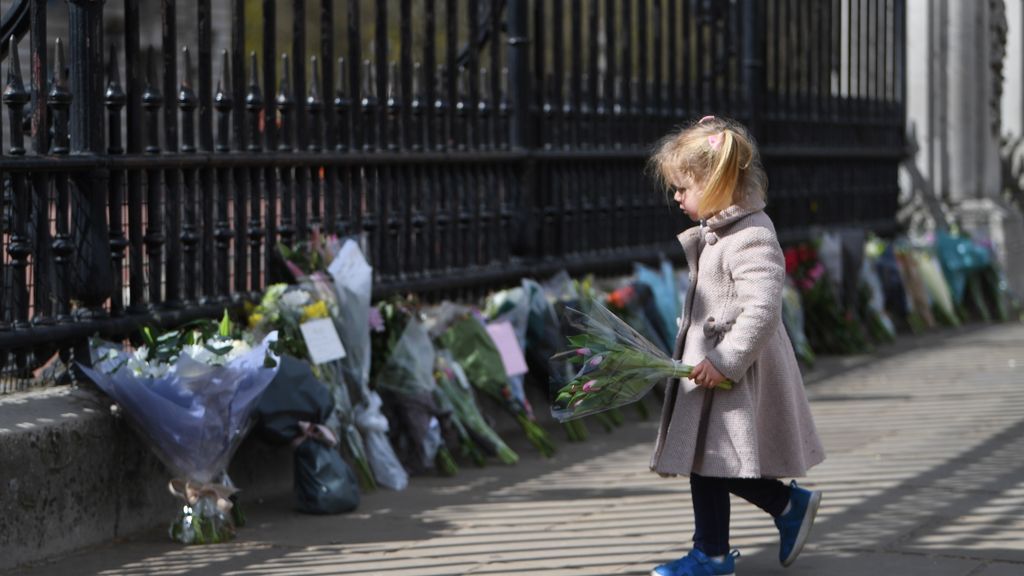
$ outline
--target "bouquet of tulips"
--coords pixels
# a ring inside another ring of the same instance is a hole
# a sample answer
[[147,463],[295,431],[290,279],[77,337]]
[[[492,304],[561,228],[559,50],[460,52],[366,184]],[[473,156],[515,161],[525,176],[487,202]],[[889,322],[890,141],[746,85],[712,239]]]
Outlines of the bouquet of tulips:
[[[587,312],[567,308],[567,317],[581,333],[568,337],[571,348],[553,356],[552,361],[569,363],[576,374],[560,391],[552,407],[552,414],[559,421],[566,421],[612,409],[637,401],[647,394],[658,382],[668,378],[688,378],[694,368],[669,358],[659,347],[652,343],[597,301],[586,303]],[[732,389],[732,382],[725,381],[718,387],[727,390]]]

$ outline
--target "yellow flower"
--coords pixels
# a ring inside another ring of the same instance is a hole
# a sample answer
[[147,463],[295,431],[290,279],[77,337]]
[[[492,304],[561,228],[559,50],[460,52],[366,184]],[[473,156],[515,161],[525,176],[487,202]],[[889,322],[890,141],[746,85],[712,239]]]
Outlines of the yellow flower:
[[327,318],[329,314],[327,309],[326,302],[321,300],[303,307],[300,322],[305,322],[309,320],[316,319]]
[[248,325],[250,328],[254,328],[261,324],[264,319],[263,314],[259,313],[254,313],[249,316],[248,321]]

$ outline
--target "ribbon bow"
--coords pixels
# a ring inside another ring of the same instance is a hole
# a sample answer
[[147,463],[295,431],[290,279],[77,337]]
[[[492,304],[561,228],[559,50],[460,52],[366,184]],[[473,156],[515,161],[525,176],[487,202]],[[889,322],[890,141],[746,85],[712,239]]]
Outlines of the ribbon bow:
[[195,506],[199,500],[205,497],[210,497],[214,499],[218,508],[222,513],[229,514],[234,504],[229,498],[239,491],[235,488],[217,483],[199,483],[176,478],[169,481],[168,488],[172,495],[184,501],[190,506]]
[[720,340],[726,333],[730,331],[736,320],[730,320],[722,322],[717,322],[714,317],[709,317],[705,322],[703,326],[703,331],[706,338],[713,340]]
[[316,440],[329,447],[333,447],[338,444],[338,440],[336,436],[330,428],[322,424],[316,424],[306,421],[299,421],[298,425],[301,433],[292,442],[292,447],[297,447],[308,439]]

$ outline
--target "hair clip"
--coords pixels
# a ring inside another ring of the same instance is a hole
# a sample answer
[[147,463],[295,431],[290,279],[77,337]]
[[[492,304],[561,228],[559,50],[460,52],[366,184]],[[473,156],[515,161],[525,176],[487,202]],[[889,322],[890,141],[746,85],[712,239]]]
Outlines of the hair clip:
[[699,120],[697,124],[700,125],[707,121],[716,119],[715,118],[715,116],[711,115],[706,115]]
[[717,152],[722,143],[724,133],[716,133],[708,136],[708,143],[711,149]]

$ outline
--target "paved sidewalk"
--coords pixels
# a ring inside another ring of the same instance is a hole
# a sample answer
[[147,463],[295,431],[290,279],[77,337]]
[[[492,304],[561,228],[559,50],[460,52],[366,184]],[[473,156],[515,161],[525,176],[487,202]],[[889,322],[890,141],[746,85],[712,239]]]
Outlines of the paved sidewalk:
[[[829,457],[805,482],[826,492],[811,542],[795,565],[785,570],[777,564],[777,537],[770,519],[745,502],[733,501],[733,545],[742,550],[737,575],[844,575],[1017,576],[1024,574],[1024,325],[999,325],[951,331],[906,340],[871,357],[834,359],[809,377],[808,390]],[[523,460],[518,466],[463,470],[456,479],[417,478],[404,493],[379,492],[366,496],[358,513],[336,517],[309,517],[290,512],[288,500],[248,504],[249,525],[232,544],[183,548],[155,532],[19,572],[27,576],[62,575],[224,574],[254,576],[297,574],[407,575],[464,574],[563,575],[647,574],[651,567],[687,550],[692,524],[686,479],[662,479],[646,470],[657,424],[649,421],[627,425],[611,436],[591,425],[592,440],[575,446],[560,441],[558,455],[545,461],[518,444]]]

